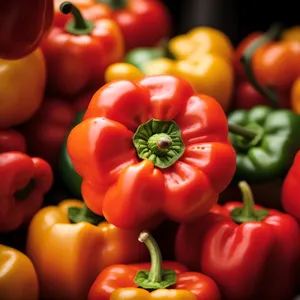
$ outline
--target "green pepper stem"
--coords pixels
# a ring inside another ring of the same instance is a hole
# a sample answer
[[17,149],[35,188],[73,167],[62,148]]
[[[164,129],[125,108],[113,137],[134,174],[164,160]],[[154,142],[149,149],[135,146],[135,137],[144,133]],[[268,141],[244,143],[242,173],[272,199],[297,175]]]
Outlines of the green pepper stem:
[[79,9],[73,4],[70,2],[66,1],[60,4],[60,11],[64,14],[72,14],[74,18],[74,20],[70,20],[65,26],[65,30],[71,34],[77,35],[88,34],[92,31],[94,27],[93,22],[84,19]]
[[245,138],[250,140],[255,138],[257,136],[257,132],[254,131],[246,128],[242,126],[236,124],[230,123],[228,123],[228,127],[229,131],[230,132],[234,134],[239,135]]
[[141,232],[138,239],[139,241],[144,243],[148,249],[150,254],[151,262],[151,267],[148,280],[151,282],[155,282],[160,283],[162,280],[162,275],[163,271],[162,266],[162,257],[161,252],[157,243],[155,240],[148,231],[145,231]]
[[243,199],[243,205],[242,207],[238,207],[232,210],[230,214],[233,220],[238,223],[251,222],[261,221],[266,218],[269,214],[268,210],[264,209],[255,209],[254,206],[255,204],[253,199],[253,195],[250,187],[247,183],[246,181],[241,181],[238,185],[242,193]]
[[243,54],[241,58],[241,62],[243,63],[245,72],[248,80],[259,93],[265,97],[270,101],[271,106],[278,108],[279,106],[277,93],[271,87],[263,88],[258,82],[255,77],[252,67],[252,59],[254,54],[256,50],[265,44],[277,38],[280,34],[282,29],[281,25],[276,23],[261,37],[256,39],[245,49]]
[[242,194],[243,204],[242,213],[241,215],[245,217],[251,217],[254,211],[254,202],[253,195],[252,191],[250,187],[246,181],[242,181],[238,183],[238,185],[240,189]]

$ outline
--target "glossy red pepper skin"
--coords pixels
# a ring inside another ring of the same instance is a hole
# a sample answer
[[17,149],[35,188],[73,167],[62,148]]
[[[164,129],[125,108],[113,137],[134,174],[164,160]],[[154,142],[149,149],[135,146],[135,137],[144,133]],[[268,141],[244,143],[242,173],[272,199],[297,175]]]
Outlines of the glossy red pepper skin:
[[106,68],[111,64],[122,60],[124,52],[124,41],[120,30],[116,23],[111,19],[105,18],[97,18],[93,20],[93,29],[87,34],[72,34],[68,32],[67,27],[53,27],[46,39],[43,42],[41,46],[47,63],[47,89],[50,95],[69,97],[75,96],[89,89],[98,89],[104,82],[104,73]]
[[[249,222],[239,225],[233,222],[228,214],[235,208],[243,205],[239,202],[229,202],[223,206],[222,211],[210,214],[194,223],[182,224],[179,229],[176,241],[176,257],[179,262],[184,263],[200,271],[214,279],[220,288],[222,295],[222,299],[235,300],[245,299],[249,300],[264,299],[268,300],[275,299],[291,299],[294,294],[296,276],[297,260],[299,252],[299,228],[295,219],[291,216],[275,210],[268,210],[270,215],[261,222]],[[261,209],[261,206],[255,205],[255,209]]]
[[[48,192],[52,185],[53,179],[52,171],[50,165],[45,161],[43,159],[30,157],[24,153],[13,151],[0,154],[0,176],[1,180],[0,197],[1,208],[0,215],[0,232],[8,232],[16,229],[23,225],[27,224],[35,213],[42,205],[45,193]],[[31,181],[33,181],[32,185],[29,191],[22,190],[32,184]]]
[[0,130],[0,153],[12,151],[26,152],[26,142],[24,136],[19,132],[13,129],[8,129],[10,130]]
[[294,159],[294,160],[293,164],[285,178],[282,187],[282,205],[285,211],[293,216],[300,222],[300,196],[299,192],[300,174],[300,151],[298,151]]
[[148,47],[155,46],[164,39],[168,37],[171,31],[171,17],[167,9],[162,2],[155,0],[132,0],[122,1],[126,4],[121,8],[114,9],[114,2],[121,2],[116,0],[108,1],[95,0],[95,3],[102,2],[111,4],[112,12],[112,18],[116,21],[120,28],[124,37],[126,50],[127,51],[134,48],[141,47]]
[[0,58],[5,59],[19,59],[29,54],[37,49],[42,39],[47,33],[51,26],[53,21],[53,0],[12,0],[8,1],[0,1]]
[[[168,75],[146,77],[138,82],[123,80],[108,83],[96,92],[91,101],[82,122],[73,128],[69,136],[67,145],[71,160],[77,173],[83,178],[82,191],[83,198],[91,210],[98,214],[103,214],[108,221],[116,226],[127,228],[141,227],[148,228],[149,224],[156,223],[167,217],[176,221],[188,221],[206,213],[216,202],[219,194],[229,184],[235,171],[235,152],[228,140],[228,129],[227,120],[223,110],[217,101],[207,95],[196,95],[191,86],[184,80],[179,77]],[[185,151],[182,157],[171,166],[163,169],[155,166],[150,160],[138,158],[137,152],[132,143],[133,136],[138,127],[149,119],[166,120],[173,120],[178,124],[185,147]]]
[[[89,292],[88,300],[109,300],[111,294],[115,289],[129,287],[137,288],[137,286],[134,282],[134,278],[139,270],[150,270],[150,263],[141,263],[143,264],[123,265],[114,265],[106,268],[98,275]],[[176,262],[164,261],[162,265],[164,269],[171,269],[175,271],[177,275],[176,285],[169,287],[172,289],[179,289],[188,290],[195,294],[198,300],[210,299],[211,300],[220,300],[220,294],[217,285],[208,277],[202,274],[194,272],[189,272],[185,266]]]

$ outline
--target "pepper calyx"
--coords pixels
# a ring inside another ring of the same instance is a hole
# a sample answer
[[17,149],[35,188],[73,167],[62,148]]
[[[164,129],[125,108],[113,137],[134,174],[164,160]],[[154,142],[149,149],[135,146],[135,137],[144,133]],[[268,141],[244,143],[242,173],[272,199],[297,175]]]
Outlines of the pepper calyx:
[[235,143],[238,148],[246,150],[253,147],[258,146],[262,140],[264,135],[264,131],[263,127],[256,123],[250,123],[245,126],[242,126],[235,124],[230,123],[228,126],[229,126],[229,131],[230,133],[235,135]]
[[162,121],[154,119],[151,119],[145,123],[140,125],[137,129],[133,137],[133,143],[137,151],[138,156],[142,159],[147,159],[151,161],[156,166],[160,168],[166,168],[172,165],[183,155],[185,150],[185,146],[182,140],[180,130],[177,124],[173,121]]
[[89,223],[93,225],[97,225],[101,222],[105,221],[105,218],[96,214],[93,212],[84,204],[84,206],[82,207],[69,207],[68,210],[68,215],[69,219],[72,223],[76,223],[85,222]]

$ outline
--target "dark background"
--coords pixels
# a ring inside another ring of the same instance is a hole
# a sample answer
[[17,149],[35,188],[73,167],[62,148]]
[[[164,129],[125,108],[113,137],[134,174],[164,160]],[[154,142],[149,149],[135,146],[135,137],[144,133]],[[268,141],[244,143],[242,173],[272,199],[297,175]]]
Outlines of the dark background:
[[258,1],[244,0],[162,0],[169,9],[172,15],[174,28],[173,35],[183,33],[194,27],[203,25],[207,26],[211,26],[221,30],[227,34],[235,45],[249,33],[258,30],[263,31],[267,30],[270,25],[275,22],[280,22],[286,27],[300,24],[300,0],[294,0],[276,1],[262,0]]

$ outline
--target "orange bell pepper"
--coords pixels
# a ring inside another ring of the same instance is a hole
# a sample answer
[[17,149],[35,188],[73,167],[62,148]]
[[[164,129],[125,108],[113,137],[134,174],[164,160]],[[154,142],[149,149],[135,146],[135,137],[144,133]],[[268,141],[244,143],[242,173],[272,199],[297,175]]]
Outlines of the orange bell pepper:
[[85,19],[78,8],[69,2],[63,2],[60,7],[63,14],[72,14],[73,18],[66,23],[64,27],[53,27],[48,36],[43,42],[41,46],[45,56],[47,64],[47,87],[50,93],[57,95],[72,96],[76,95],[88,89],[99,88],[104,81],[104,70],[111,64],[122,60],[124,52],[124,44],[122,35],[120,30],[116,23],[111,19],[107,18]]
[[87,209],[81,201],[75,200],[64,200],[57,206],[49,206],[42,209],[34,216],[29,227],[27,246],[27,254],[31,259],[36,269],[40,281],[41,295],[41,299],[62,300],[78,300],[87,299],[87,295],[90,287],[100,271],[110,265],[118,263],[132,263],[145,260],[148,256],[145,248],[139,243],[137,238],[139,233],[135,231],[128,231],[120,229],[104,221]]
[[32,263],[26,255],[19,251],[13,248],[4,245],[0,245],[0,298],[4,300],[38,300],[38,280],[36,272]]
[[206,95],[196,94],[189,83],[180,77],[168,75],[146,77],[138,81],[119,80],[108,83],[97,91],[91,100],[82,122],[73,128],[68,137],[67,148],[75,170],[83,178],[82,187],[82,195],[89,208],[96,213],[104,216],[108,221],[116,226],[128,229],[155,226],[166,217],[178,222],[187,222],[206,214],[218,199],[219,194],[231,181],[235,171],[236,159],[235,152],[228,140],[228,125],[225,113],[219,103],[214,99]]
[[292,26],[288,28],[284,29],[281,35],[281,40],[288,41],[292,41],[300,43],[300,26],[298,25],[294,25],[296,26]]
[[30,119],[40,106],[43,99],[46,80],[46,69],[43,55],[40,49],[37,50],[25,57],[19,60],[6,60],[0,59],[0,99],[1,97],[0,106],[0,129],[6,129],[20,124]]
[[294,112],[298,114],[300,114],[300,77],[298,77],[294,82],[291,89],[291,107]]

